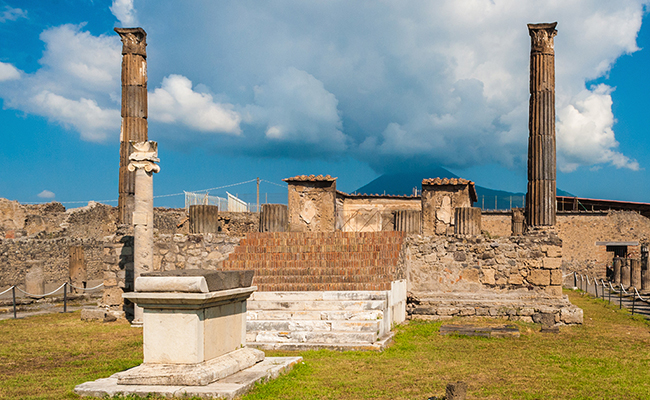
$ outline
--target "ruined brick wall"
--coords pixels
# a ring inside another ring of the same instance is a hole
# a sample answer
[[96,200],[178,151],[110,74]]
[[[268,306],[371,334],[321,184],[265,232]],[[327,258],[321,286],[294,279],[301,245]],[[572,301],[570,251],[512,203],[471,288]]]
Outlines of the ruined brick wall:
[[421,201],[419,197],[405,198],[350,197],[345,197],[337,199],[337,230],[352,232],[367,232],[390,231],[394,231],[394,211],[399,210],[421,210]]
[[[162,271],[180,269],[207,269],[212,270],[219,269],[223,262],[234,249],[239,242],[241,238],[223,233],[219,234],[208,234],[195,235],[179,234],[156,234],[154,238],[154,271]],[[133,240],[132,233],[128,231],[123,231],[105,238],[103,247],[104,277],[105,292],[102,301],[102,305],[113,308],[121,308],[123,303],[122,296],[123,291],[133,291]]]
[[512,232],[512,213],[509,211],[482,211],[481,229],[490,237],[494,238],[511,236]]
[[405,259],[409,291],[417,296],[425,297],[429,294],[447,292],[475,294],[479,293],[512,292],[532,293],[560,298],[562,281],[561,258],[562,241],[554,234],[543,230],[530,235],[490,239],[481,236],[473,237],[436,236],[428,237],[411,235],[407,239],[405,246]]
[[[563,253],[563,267],[565,273],[573,271],[601,278],[605,278],[607,264],[611,262],[613,254],[606,252],[605,246],[598,246],[595,242],[637,242],[642,243],[650,241],[650,219],[632,211],[612,211],[608,213],[596,213],[592,214],[582,213],[557,213],[557,225],[558,233],[564,244]],[[627,251],[635,258],[639,258],[639,246],[630,246]]]
[[0,288],[16,285],[23,287],[26,274],[34,263],[38,262],[43,268],[46,287],[57,287],[69,279],[69,247],[79,245],[83,247],[87,268],[87,281],[98,281],[103,279],[102,246],[102,241],[94,238],[81,239],[65,237],[51,239],[37,239],[29,238],[7,239],[0,239]]
[[331,232],[335,230],[336,222],[336,181],[288,181],[288,209],[289,229],[293,232]]

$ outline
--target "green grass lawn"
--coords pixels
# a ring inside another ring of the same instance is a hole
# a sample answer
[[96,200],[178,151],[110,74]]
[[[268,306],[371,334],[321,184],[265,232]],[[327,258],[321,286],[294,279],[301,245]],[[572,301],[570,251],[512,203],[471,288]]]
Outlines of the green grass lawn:
[[[585,311],[585,322],[582,326],[562,327],[560,334],[541,334],[538,325],[519,323],[521,338],[493,339],[438,335],[440,323],[413,322],[398,328],[394,344],[383,352],[347,352],[317,351],[303,352],[304,363],[297,365],[292,372],[266,384],[258,386],[243,399],[426,399],[432,396],[443,396],[447,382],[462,380],[468,382],[468,399],[650,399],[650,324],[600,300],[567,291],[572,302]],[[71,392],[76,384],[106,376],[140,363],[142,358],[141,330],[132,328],[125,323],[80,322],[78,313],[56,314],[15,321],[9,320],[0,322],[0,398],[78,398]],[[267,355],[286,355],[290,353],[275,352]]]

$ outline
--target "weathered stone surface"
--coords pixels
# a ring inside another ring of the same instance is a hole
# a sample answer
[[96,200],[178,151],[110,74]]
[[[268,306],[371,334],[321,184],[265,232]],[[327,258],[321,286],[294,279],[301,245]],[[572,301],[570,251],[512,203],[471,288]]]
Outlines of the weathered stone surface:
[[[254,270],[240,271],[216,271],[197,269],[186,269],[182,270],[162,271],[150,272],[142,274],[143,277],[170,278],[203,278],[206,284],[205,290],[210,292],[251,286],[254,274]],[[178,279],[168,282],[171,286],[179,288],[167,290],[164,288],[156,288],[156,285],[165,284],[162,280],[152,280],[149,286],[138,289],[136,285],[136,290],[141,291],[153,291],[157,292],[164,291],[184,291],[181,286],[185,287],[183,281]],[[196,289],[203,286],[197,281]],[[188,283],[196,281],[191,279],[186,282]]]
[[97,308],[83,308],[81,311],[81,316],[80,316],[82,321],[103,321],[106,317],[107,313],[105,309]]
[[220,380],[204,386],[175,386],[153,385],[118,385],[116,375],[110,377],[81,384],[75,387],[75,393],[81,396],[110,397],[120,394],[124,395],[133,394],[145,398],[150,392],[164,397],[181,397],[196,396],[204,398],[218,398],[233,399],[243,395],[258,382],[263,382],[276,378],[281,374],[288,371],[294,365],[302,361],[302,357],[266,357],[264,361],[259,362],[253,366]]
[[550,271],[548,270],[536,269],[532,269],[527,277],[527,281],[534,285],[546,286],[550,284]]
[[248,348],[241,348],[202,363],[194,364],[153,364],[145,363],[126,371],[115,374],[118,385],[158,385],[203,386],[232,375],[244,369],[251,367],[265,358],[264,353],[260,350]]
[[573,306],[574,307],[566,307],[561,310],[560,319],[563,323],[568,324],[583,324],[583,310],[577,307]]

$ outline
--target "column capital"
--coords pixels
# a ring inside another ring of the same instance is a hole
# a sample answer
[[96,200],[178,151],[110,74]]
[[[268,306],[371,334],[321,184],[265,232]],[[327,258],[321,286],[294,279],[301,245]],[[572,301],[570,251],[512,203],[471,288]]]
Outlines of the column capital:
[[123,43],[122,54],[136,54],[141,56],[146,57],[146,32],[141,28],[114,28],[114,31],[119,34],[122,42]]
[[148,172],[152,172],[156,173],[160,171],[160,167],[155,163],[159,161],[157,147],[157,142],[153,141],[136,142],[132,141],[130,143],[132,150],[129,156],[129,161],[128,170],[131,171],[141,168]]
[[558,22],[552,23],[527,24],[531,38],[531,53],[547,53],[554,54],[554,37],[557,33],[556,27]]

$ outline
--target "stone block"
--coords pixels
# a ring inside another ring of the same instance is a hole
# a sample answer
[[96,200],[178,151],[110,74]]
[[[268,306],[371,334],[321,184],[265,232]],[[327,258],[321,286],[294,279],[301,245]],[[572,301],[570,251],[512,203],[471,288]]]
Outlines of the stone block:
[[546,287],[545,288],[545,292],[549,295],[553,297],[561,297],[562,295],[562,287],[560,286],[548,286]]
[[454,307],[438,307],[436,311],[437,311],[437,315],[445,316],[449,316],[458,314],[459,310],[458,308]]
[[465,280],[472,282],[479,282],[479,271],[478,269],[470,268],[466,268],[468,269],[463,269],[460,274],[461,278]]
[[548,286],[550,283],[550,271],[541,269],[532,269],[529,274],[527,278],[528,282],[534,285],[544,286]]
[[551,270],[550,280],[550,284],[553,285],[560,285],[563,283],[562,270],[558,269],[554,270]]
[[119,306],[123,304],[123,300],[122,296],[123,292],[121,288],[107,288],[104,292],[101,302],[102,305],[111,307],[115,306]]
[[573,306],[574,307],[568,307],[562,308],[561,312],[560,317],[561,322],[568,324],[583,324],[583,310],[577,307]]
[[517,274],[511,274],[508,279],[508,284],[513,285],[522,285],[523,283],[523,278],[520,274],[516,273]]
[[547,257],[554,258],[560,258],[562,255],[562,247],[558,246],[547,245],[543,245],[542,248],[542,252],[546,253]]
[[80,317],[82,321],[103,321],[106,317],[107,314],[105,310],[100,308],[83,308],[81,311],[81,315]]
[[562,260],[561,258],[553,258],[545,257],[543,260],[543,268],[549,270],[555,269],[559,269],[561,268]]
[[495,278],[495,273],[494,269],[488,268],[481,268],[482,275],[481,282],[484,284],[493,285],[496,283]]

